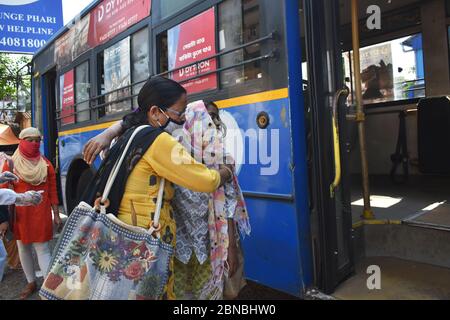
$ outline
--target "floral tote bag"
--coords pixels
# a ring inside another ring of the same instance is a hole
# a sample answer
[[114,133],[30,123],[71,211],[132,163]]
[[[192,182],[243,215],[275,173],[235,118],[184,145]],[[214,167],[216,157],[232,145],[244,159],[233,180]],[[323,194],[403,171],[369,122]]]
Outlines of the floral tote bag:
[[[99,206],[100,211],[83,202],[74,209],[67,222],[56,246],[48,274],[39,293],[42,298],[48,300],[156,300],[161,299],[168,277],[169,264],[174,248],[160,240],[158,230],[159,220],[164,188],[165,180],[161,179],[154,221],[150,230],[127,225],[119,220],[112,214],[106,214],[106,206]],[[117,162],[109,177],[102,198],[98,203],[107,203],[108,196],[118,172],[133,139],[138,132],[148,126],[143,126],[136,129],[129,141],[122,156]]]

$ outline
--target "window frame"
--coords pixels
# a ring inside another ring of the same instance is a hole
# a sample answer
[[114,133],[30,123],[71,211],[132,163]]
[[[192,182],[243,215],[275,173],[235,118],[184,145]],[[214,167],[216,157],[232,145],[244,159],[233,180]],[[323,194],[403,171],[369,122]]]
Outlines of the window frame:
[[[140,81],[134,82],[134,78],[133,55],[134,51],[133,44],[133,36],[140,32],[145,31],[143,30],[147,29],[148,35],[148,42],[150,42],[151,36],[151,29],[149,26],[145,26],[131,34],[130,35],[130,63],[131,93],[132,97],[134,94],[133,92],[135,87],[140,83],[143,81]],[[151,51],[151,47],[147,46],[148,60],[148,77],[152,76],[151,70],[152,58]],[[133,109],[139,107],[134,105],[135,99],[136,98],[132,98],[131,101],[131,107]]]
[[[398,32],[394,32],[367,39],[361,39],[360,44],[360,50],[370,46],[372,46],[389,42],[402,38],[412,36],[419,34],[422,34],[422,26],[421,25],[414,27],[401,30]],[[410,98],[388,101],[373,103],[364,104],[366,109],[373,109],[391,107],[396,107],[404,105],[408,105],[417,104],[423,97],[418,97],[416,98]],[[353,50],[351,44],[344,44],[342,47],[342,55]],[[353,66],[350,67],[353,69]],[[425,86],[426,88],[426,81]],[[424,63],[425,66],[425,60]]]
[[[131,68],[132,63],[131,59],[132,55],[131,50],[131,38],[132,34],[129,34],[129,35],[115,42],[109,46],[104,49],[101,53],[103,53],[103,64],[104,62],[104,51],[112,47],[129,38],[129,42],[128,40],[129,46],[129,54],[128,59],[130,71],[130,85],[111,90],[111,91],[107,92],[105,88],[105,93],[103,94],[99,94],[103,97],[101,98],[105,98],[105,104],[106,102],[106,96],[117,90],[118,91],[128,87],[131,89],[133,85],[132,80],[132,66]],[[132,99],[130,102],[130,110],[126,110],[118,112],[106,113],[105,111],[105,115],[100,118],[110,117],[114,117],[114,115],[121,114],[126,114],[132,112]],[[124,103],[128,101],[128,99],[123,101]],[[104,68],[103,67],[103,72],[105,72]],[[101,76],[101,74],[98,74],[98,76]],[[108,105],[105,105],[105,109],[106,107]],[[97,78],[100,79],[99,77]]]
[[[202,0],[195,0],[191,3],[178,11],[171,14],[166,17],[162,18],[161,15],[161,2],[166,0],[153,0],[152,3],[152,11],[151,15],[153,16],[154,22],[154,27],[169,22],[173,19],[187,12],[192,10],[196,7],[201,4],[207,3],[212,5],[211,6],[217,5],[215,4],[222,1],[220,0],[210,0],[206,1]],[[153,15],[154,11],[158,13],[158,15]]]
[[[100,77],[101,77],[99,61],[99,55],[103,53],[105,49],[106,49],[129,37],[147,27],[149,31],[149,39],[148,43],[149,55],[149,69],[150,77],[153,73],[154,67],[152,62],[153,58],[152,52],[153,44],[152,40],[153,38],[153,31],[151,26],[152,18],[152,14],[149,17],[141,21],[107,42],[93,49],[92,55],[94,56],[95,66],[94,72],[95,77],[90,81],[95,81],[95,86],[94,91],[96,95],[91,97],[91,101],[97,100],[101,98],[104,98],[107,93],[101,94],[100,90],[101,86]],[[114,121],[121,118],[132,111],[130,110],[117,113],[106,114],[100,117],[97,108],[93,109],[91,107],[91,111],[94,115],[91,120],[97,123],[102,123]],[[130,68],[132,63],[131,58],[132,55],[131,50],[132,48],[130,46]],[[132,79],[132,67],[130,70],[131,81]],[[136,84],[131,83],[131,87]]]
[[[211,0],[202,2],[197,5],[194,5],[172,17],[164,20],[153,25],[152,42],[154,45],[152,52],[154,58],[152,64],[155,71],[154,75],[161,73],[159,68],[160,64],[160,48],[159,37],[172,28],[190,19],[195,17],[213,7],[215,7],[216,40],[216,52],[220,53],[219,42],[219,16],[220,12],[219,8],[219,4],[227,0]],[[189,100],[192,101],[201,99],[205,99],[213,97],[217,100],[263,92],[273,90],[280,89],[286,87],[287,75],[283,81],[283,85],[273,85],[271,80],[269,64],[271,61],[265,60],[261,62],[261,70],[266,72],[267,76],[260,79],[252,79],[241,84],[229,87],[222,87],[220,81],[221,72],[217,72],[217,89],[200,92],[189,95]],[[259,26],[260,30],[260,38],[270,34],[264,31],[267,20],[263,10],[259,10],[260,22]],[[265,0],[257,0],[261,8],[265,6],[270,2]],[[261,56],[265,54],[266,43],[261,43]],[[287,66],[287,61],[283,58],[278,58],[277,62]],[[220,57],[217,57],[217,69],[221,68],[220,61]],[[279,43],[275,43],[277,48],[283,52]],[[284,29],[278,30],[278,33],[284,34]],[[281,43],[285,45],[284,38]]]
[[38,128],[42,133],[43,131],[43,121],[42,117],[43,113],[43,107],[44,109],[42,98],[42,77],[43,76],[39,75],[32,78],[32,88],[33,92],[32,97],[32,126]]
[[[92,92],[91,72],[90,59],[88,59],[78,64],[73,68],[74,72],[74,89],[75,111],[75,124],[80,124],[88,122],[92,120],[91,104]],[[78,109],[77,111],[78,104],[82,104],[78,102],[77,101],[77,69],[83,65],[87,63],[87,74],[90,87],[89,88],[89,98],[87,101],[83,100],[83,103],[87,102],[88,104],[88,109],[81,111],[85,112],[89,111],[89,119],[87,120],[82,121],[78,121]]]

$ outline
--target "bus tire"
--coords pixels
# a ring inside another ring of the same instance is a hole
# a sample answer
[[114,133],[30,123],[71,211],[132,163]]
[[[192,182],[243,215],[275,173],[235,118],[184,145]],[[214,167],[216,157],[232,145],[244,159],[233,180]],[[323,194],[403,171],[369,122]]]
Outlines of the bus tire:
[[67,207],[68,213],[71,213],[75,207],[80,203],[81,197],[86,189],[87,186],[91,183],[94,176],[94,171],[88,166],[84,163],[80,163],[79,165],[74,166],[73,170],[68,176],[66,188],[66,193]]

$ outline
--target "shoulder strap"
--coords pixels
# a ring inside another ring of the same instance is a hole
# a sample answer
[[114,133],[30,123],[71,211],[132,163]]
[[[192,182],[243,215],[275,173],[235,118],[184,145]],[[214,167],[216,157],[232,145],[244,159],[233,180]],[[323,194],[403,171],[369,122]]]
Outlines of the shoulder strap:
[[147,125],[146,125],[136,128],[135,130],[128,141],[126,146],[122,154],[115,164],[112,170],[106,183],[104,191],[102,197],[101,202],[104,203],[106,202],[110,193],[121,166],[134,139],[139,132],[146,128],[151,127]]
[[[101,200],[101,204],[107,203],[109,194],[110,194],[112,187],[124,160],[126,157],[129,149],[134,139],[139,132],[151,126],[145,125],[137,128],[135,130],[129,139],[125,148],[122,154],[115,164],[108,178]],[[166,179],[162,178],[160,183],[157,201],[155,215],[153,223],[149,231],[150,234],[153,234],[159,225],[160,213],[162,205],[165,184],[165,180]],[[103,205],[101,205],[101,213],[106,213],[106,207]]]

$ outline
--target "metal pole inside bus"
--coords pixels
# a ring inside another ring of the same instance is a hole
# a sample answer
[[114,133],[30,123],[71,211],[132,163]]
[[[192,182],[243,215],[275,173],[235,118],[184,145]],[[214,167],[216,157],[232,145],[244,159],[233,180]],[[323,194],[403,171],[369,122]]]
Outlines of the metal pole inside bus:
[[352,34],[354,66],[355,84],[356,106],[356,119],[358,126],[358,130],[361,156],[362,176],[364,200],[364,206],[363,219],[374,219],[375,217],[371,208],[370,199],[369,176],[366,142],[365,127],[365,114],[363,102],[362,90],[360,58],[360,48],[359,25],[359,17],[358,15],[359,11],[358,0],[352,0],[351,4],[352,4],[351,10],[352,16]]

